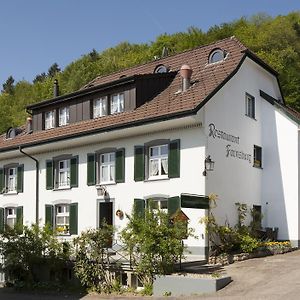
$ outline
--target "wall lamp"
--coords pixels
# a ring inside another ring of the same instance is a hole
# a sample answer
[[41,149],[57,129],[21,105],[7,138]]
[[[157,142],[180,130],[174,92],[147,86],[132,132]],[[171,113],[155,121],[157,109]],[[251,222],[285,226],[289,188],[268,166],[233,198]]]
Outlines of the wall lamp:
[[214,169],[214,164],[215,162],[211,159],[210,155],[208,155],[205,160],[204,162],[204,166],[205,168],[203,172],[203,176],[206,176],[207,175],[207,171],[213,171]]

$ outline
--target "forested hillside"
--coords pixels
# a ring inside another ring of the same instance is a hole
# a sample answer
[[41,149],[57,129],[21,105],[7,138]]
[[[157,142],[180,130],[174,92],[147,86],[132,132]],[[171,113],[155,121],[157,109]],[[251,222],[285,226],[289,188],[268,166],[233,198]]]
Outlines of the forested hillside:
[[189,28],[186,32],[181,32],[169,35],[165,34],[158,36],[154,42],[146,44],[132,44],[125,42],[99,53],[94,50],[68,65],[63,71],[55,62],[46,73],[38,74],[32,83],[25,81],[15,82],[11,75],[4,84],[0,95],[0,132],[4,132],[9,126],[19,126],[25,122],[26,116],[25,105],[52,97],[53,85],[53,79],[58,78],[60,85],[60,90],[62,94],[68,93],[77,90],[97,76],[109,73],[138,64],[146,62],[160,56],[165,46],[170,54],[176,53],[234,35],[249,48],[279,72],[282,89],[287,104],[300,112],[300,12],[294,12],[284,16],[280,16],[273,18],[266,15],[255,15],[248,19],[244,18],[212,27],[206,32],[194,27]]

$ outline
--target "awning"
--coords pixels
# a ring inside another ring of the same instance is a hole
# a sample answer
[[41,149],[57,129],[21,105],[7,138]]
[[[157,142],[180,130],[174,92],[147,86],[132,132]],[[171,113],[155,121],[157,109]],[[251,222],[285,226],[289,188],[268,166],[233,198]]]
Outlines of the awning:
[[182,193],[180,197],[181,199],[181,207],[184,208],[190,208],[205,209],[209,209],[209,200],[208,196],[199,195],[193,194]]

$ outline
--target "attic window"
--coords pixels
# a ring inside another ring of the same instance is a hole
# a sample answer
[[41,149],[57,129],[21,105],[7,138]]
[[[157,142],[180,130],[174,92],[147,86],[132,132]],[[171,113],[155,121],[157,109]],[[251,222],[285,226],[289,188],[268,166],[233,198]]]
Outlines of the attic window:
[[16,134],[16,132],[15,128],[9,128],[6,133],[6,139],[11,139],[15,138]]
[[216,63],[222,61],[223,61],[226,56],[226,52],[221,49],[215,49],[210,53],[209,58],[209,64]]
[[156,66],[156,67],[154,71],[154,73],[166,73],[168,72],[168,68],[164,65],[160,65]]

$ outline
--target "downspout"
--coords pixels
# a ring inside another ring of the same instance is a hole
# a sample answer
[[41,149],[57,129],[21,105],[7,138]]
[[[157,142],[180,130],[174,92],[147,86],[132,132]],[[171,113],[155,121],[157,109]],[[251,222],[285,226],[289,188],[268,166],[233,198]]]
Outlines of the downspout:
[[36,204],[36,221],[35,219],[36,225],[39,225],[39,161],[35,158],[28,154],[23,151],[21,146],[19,146],[19,151],[26,156],[35,161],[36,165]]

